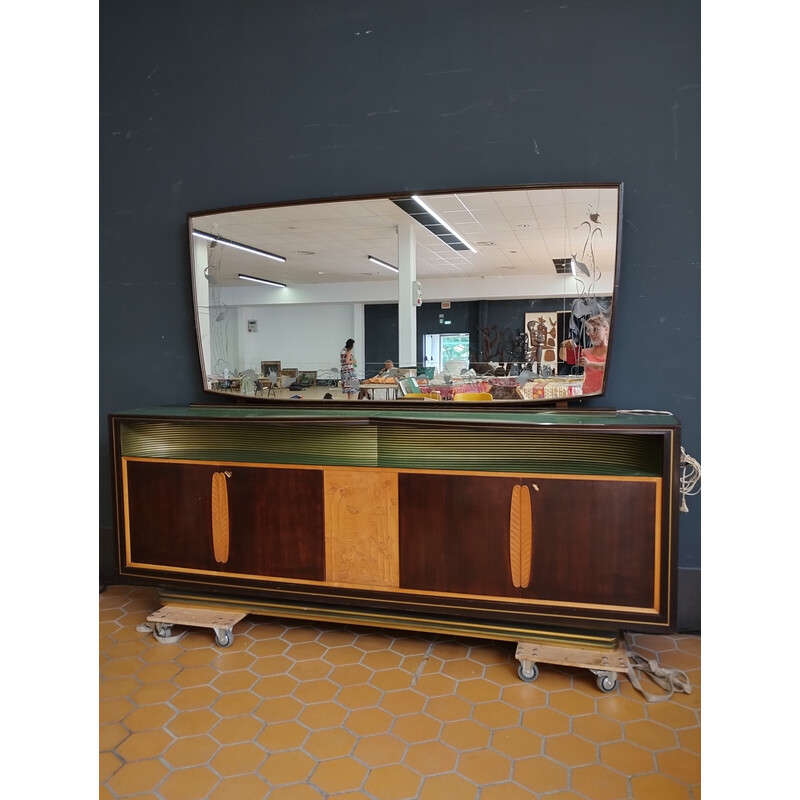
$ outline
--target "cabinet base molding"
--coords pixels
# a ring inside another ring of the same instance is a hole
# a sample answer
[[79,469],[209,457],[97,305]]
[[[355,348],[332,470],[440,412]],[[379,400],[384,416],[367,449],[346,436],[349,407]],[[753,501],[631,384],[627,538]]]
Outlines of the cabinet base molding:
[[527,644],[537,645],[566,646],[614,653],[620,649],[619,631],[568,629],[541,627],[523,627],[495,621],[482,622],[417,614],[407,616],[378,609],[367,612],[354,608],[307,604],[298,605],[257,599],[222,596],[210,598],[206,595],[160,590],[159,601],[165,605],[190,605],[213,608],[222,607],[228,610],[234,609],[254,615],[385,628],[517,642],[519,648]]

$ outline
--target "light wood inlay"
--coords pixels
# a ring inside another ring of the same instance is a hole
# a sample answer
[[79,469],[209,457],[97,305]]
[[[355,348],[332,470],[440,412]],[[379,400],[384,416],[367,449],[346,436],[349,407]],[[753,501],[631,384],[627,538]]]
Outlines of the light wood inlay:
[[531,497],[529,487],[523,484],[520,488],[520,574],[521,588],[527,588],[530,582],[532,563],[532,548],[533,542]]
[[532,529],[530,493],[528,487],[517,485],[512,490],[509,523],[509,554],[512,582],[515,588],[528,587],[530,580],[532,553]]
[[325,470],[325,498],[326,581],[342,583],[394,587],[399,587],[398,494],[396,473],[377,470]]
[[230,533],[228,499],[226,477],[223,472],[215,472],[212,477],[211,511],[212,515],[212,530],[214,557],[217,563],[224,564],[228,561]]

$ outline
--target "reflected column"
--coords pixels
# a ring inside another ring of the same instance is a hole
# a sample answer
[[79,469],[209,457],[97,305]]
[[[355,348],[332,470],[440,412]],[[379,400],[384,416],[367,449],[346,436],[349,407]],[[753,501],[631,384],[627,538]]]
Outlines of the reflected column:
[[417,334],[416,295],[414,289],[416,279],[416,239],[413,225],[400,225],[397,230],[398,240],[398,345],[399,367],[417,366]]

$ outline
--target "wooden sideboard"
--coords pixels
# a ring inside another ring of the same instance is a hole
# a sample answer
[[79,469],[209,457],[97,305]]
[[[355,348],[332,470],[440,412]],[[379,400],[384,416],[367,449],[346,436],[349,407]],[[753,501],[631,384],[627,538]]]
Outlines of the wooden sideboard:
[[528,633],[621,630],[660,632],[674,631],[681,425],[669,414],[544,410],[373,410],[369,403],[334,409],[300,404],[276,408],[208,407],[142,409],[110,415],[119,573],[123,579],[157,585],[167,597],[238,603],[256,612],[418,629],[449,630],[523,641]]

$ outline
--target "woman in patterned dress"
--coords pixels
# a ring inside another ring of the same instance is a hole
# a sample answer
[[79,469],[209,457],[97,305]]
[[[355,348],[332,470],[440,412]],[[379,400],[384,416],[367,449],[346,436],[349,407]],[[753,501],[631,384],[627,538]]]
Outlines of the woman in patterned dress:
[[340,366],[342,385],[342,390],[349,401],[358,391],[358,380],[356,374],[356,361],[352,351],[354,344],[354,340],[349,337],[340,353]]

